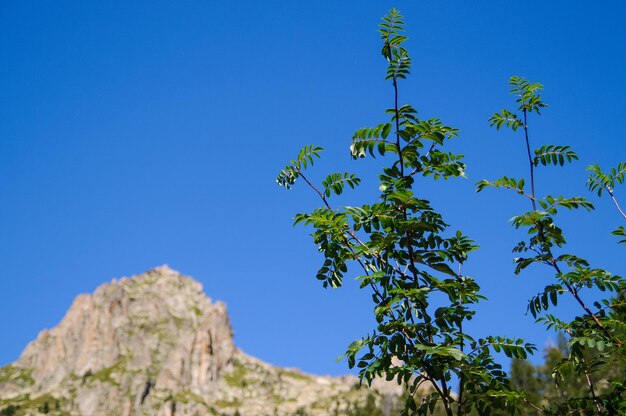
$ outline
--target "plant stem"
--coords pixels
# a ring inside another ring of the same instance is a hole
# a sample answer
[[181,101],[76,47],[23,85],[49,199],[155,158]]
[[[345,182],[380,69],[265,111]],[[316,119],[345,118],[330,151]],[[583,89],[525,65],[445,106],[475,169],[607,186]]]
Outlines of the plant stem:
[[623,218],[626,219],[626,214],[621,208],[616,199],[612,190],[611,189],[607,189],[608,192],[616,208]]
[[310,187],[315,191],[322,200],[327,208],[331,210],[333,210],[332,209],[327,200],[325,195],[314,185],[313,185],[303,173],[300,169],[298,169],[298,173],[309,186]]
[[[533,211],[537,211],[537,204],[535,201],[535,167],[530,150],[530,141],[528,137],[528,132],[527,111],[525,107],[523,110],[524,116],[524,133],[526,141],[526,151],[528,155],[528,161],[530,168],[530,192],[532,197],[530,201],[533,207]],[[586,313],[605,334],[610,338],[607,330],[597,317],[587,306],[580,297],[577,292],[570,283],[563,279],[561,279],[570,293]],[[550,263],[559,276],[563,275],[559,266],[556,261],[549,246],[547,244],[540,249],[551,258]],[[596,395],[587,370],[585,368],[585,378],[598,412],[602,411],[600,405],[596,400]],[[543,225],[541,221],[537,221],[537,231],[542,243],[546,242],[543,232]]]
[[523,401],[530,406],[536,410],[541,413],[546,413],[544,409],[542,408],[541,408],[528,400],[529,399],[523,398]]
[[[313,189],[322,200],[325,205],[329,210],[333,210],[326,197],[299,169],[298,172],[299,174],[308,185],[309,187]],[[366,275],[369,276],[369,271],[361,258],[357,255],[346,237],[344,235],[343,240],[345,245],[353,255],[353,257],[360,265]],[[362,246],[366,245],[350,230],[346,230],[346,233]],[[374,282],[370,282],[370,286],[379,298],[383,299],[382,295],[376,286]],[[414,346],[414,341],[406,332],[402,331],[403,336],[406,338],[410,345]],[[420,338],[420,342],[425,343],[426,341],[418,333],[416,337]],[[433,382],[435,389],[441,394],[439,387],[436,383]],[[390,311],[392,319],[396,320],[395,315],[391,309]],[[383,261],[379,256],[379,260]],[[413,318],[411,314],[411,321]],[[393,269],[397,271],[399,270]]]
[[[459,378],[459,393],[457,401],[458,402],[457,409],[457,416],[461,416],[466,413],[463,404],[463,397],[465,381],[464,373],[461,370],[461,374]],[[459,329],[461,337],[460,350],[464,353],[464,344],[463,331],[462,320],[459,324]],[[459,262],[458,267],[458,271],[457,275],[460,281],[462,276],[462,264],[463,263]],[[459,293],[459,305],[462,305],[461,295]]]
[[[399,106],[398,101],[399,95],[397,77],[393,76],[394,100],[394,106],[396,133],[396,146],[398,153],[400,172],[402,179],[404,179],[404,162],[402,153],[402,149],[400,133]],[[430,378],[431,383],[440,396],[446,412],[447,416],[453,416],[452,408],[450,406],[449,398],[450,392],[445,380],[445,374],[440,378],[441,388],[437,385],[436,381]],[[419,281],[416,272],[411,232],[407,230],[406,233],[410,267],[414,282],[419,288]],[[420,309],[426,322],[428,317],[428,337],[430,344],[434,343],[432,332],[430,328],[430,319],[424,306],[420,304]],[[401,209],[404,220],[408,222],[408,214],[404,205]],[[389,44],[386,45],[390,48]]]
[[[529,137],[527,119],[527,109],[524,107],[523,112],[525,140],[530,169],[531,191],[531,200],[533,211],[537,211],[535,196],[534,166],[529,143]],[[604,333],[607,337],[612,338],[604,326],[599,320],[595,314],[591,311],[580,297],[575,289],[567,281],[563,280],[568,290],[585,312]],[[551,259],[549,263],[555,270],[559,276],[563,275],[549,247],[542,248]],[[539,236],[542,242],[544,242],[545,238],[543,234],[543,228],[541,222],[537,222],[537,228]],[[615,341],[620,344],[619,340]]]
[[[527,121],[527,109],[523,107],[523,112],[525,139],[527,153],[530,171],[531,193],[531,200],[533,211],[537,211],[535,195],[534,165],[529,142],[528,126]],[[603,324],[599,320],[595,314],[590,310],[578,294],[576,289],[567,281],[561,278],[570,293],[587,314],[609,339],[612,338]],[[589,376],[588,370],[585,368],[585,375],[586,381],[598,412],[602,412],[602,407],[597,401],[593,384]],[[542,248],[551,260],[548,264],[551,264],[559,276],[563,276],[561,270],[548,245]],[[546,241],[543,233],[543,224],[538,220],[537,225],[538,234],[542,243]],[[614,198],[613,200],[621,214],[624,215]],[[612,197],[612,193],[608,190]]]
[[400,140],[399,129],[400,131],[399,120],[398,93],[398,88],[397,79],[394,75],[393,81],[394,93],[394,107],[395,113],[396,135],[396,147],[397,147],[400,164],[401,176],[404,177],[404,166],[402,152],[402,148]]
[[[611,336],[608,332],[606,328],[599,320],[596,315],[592,312],[569,282],[562,280],[565,285],[570,293],[581,307],[583,308],[586,313],[603,332],[608,338],[612,340],[620,346],[624,342]],[[556,261],[553,257],[551,252],[549,250],[548,253],[552,259],[550,263],[555,270],[559,274],[557,275],[562,275],[561,270]]]
[[589,370],[585,367],[585,376],[587,384],[589,388],[597,410],[601,413],[603,411],[602,406],[598,403],[593,384],[589,374]]
[[527,121],[527,111],[524,107],[523,112],[524,124],[525,140],[530,169],[531,191],[531,199],[533,210],[536,211],[535,192],[534,167],[534,165],[529,142],[529,137]]

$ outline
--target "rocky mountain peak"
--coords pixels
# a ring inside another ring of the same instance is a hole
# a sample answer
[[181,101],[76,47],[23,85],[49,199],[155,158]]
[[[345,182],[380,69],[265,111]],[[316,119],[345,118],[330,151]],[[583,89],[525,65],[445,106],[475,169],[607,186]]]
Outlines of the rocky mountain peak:
[[[36,339],[28,345],[17,362],[0,370],[0,409],[32,414],[51,412],[66,415],[233,415],[289,415],[301,410],[313,415],[328,415],[332,406],[346,414],[351,408],[364,403],[367,395],[357,387],[355,377],[334,378],[310,376],[295,370],[286,370],[266,364],[243,353],[233,344],[233,333],[225,305],[220,302],[213,303],[204,293],[200,283],[175,271],[164,265],[137,276],[112,281],[97,288],[94,293],[78,296],[59,325],[52,329],[42,331]],[[369,400],[385,401],[397,395],[397,390],[383,394],[373,390]]]

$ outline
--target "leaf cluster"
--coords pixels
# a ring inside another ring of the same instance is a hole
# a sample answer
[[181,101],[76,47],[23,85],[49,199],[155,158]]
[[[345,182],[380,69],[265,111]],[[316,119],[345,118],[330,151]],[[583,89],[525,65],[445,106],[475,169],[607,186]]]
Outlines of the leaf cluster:
[[[536,320],[550,329],[567,334],[569,341],[568,354],[552,369],[555,379],[562,379],[568,374],[575,374],[583,384],[587,385],[586,397],[571,397],[566,401],[544,406],[543,413],[559,415],[579,411],[589,414],[614,410],[621,396],[620,411],[626,411],[626,402],[623,396],[625,377],[610,383],[611,388],[600,389],[591,382],[592,374],[613,359],[625,360],[624,340],[626,316],[622,308],[626,282],[622,277],[614,275],[601,268],[594,268],[584,259],[572,254],[555,252],[567,245],[563,231],[557,224],[557,214],[561,208],[593,210],[593,206],[586,198],[579,197],[547,196],[540,199],[535,193],[534,179],[535,175],[534,168],[540,166],[560,166],[579,159],[569,146],[545,145],[535,150],[533,157],[530,150],[527,114],[534,112],[539,114],[541,108],[546,107],[539,93],[542,89],[541,84],[530,82],[520,77],[512,77],[509,82],[522,116],[506,110],[496,114],[490,119],[490,123],[498,129],[505,125],[514,131],[523,127],[530,168],[531,190],[526,192],[523,179],[504,177],[495,181],[482,180],[476,184],[478,193],[487,187],[510,189],[530,200],[533,209],[512,218],[514,227],[527,229],[527,238],[516,245],[512,251],[526,255],[514,259],[516,275],[533,264],[546,265],[553,275],[552,282],[545,286],[543,290],[529,300],[527,310]],[[623,182],[626,164],[621,164],[606,174],[595,164],[589,168],[592,172],[587,184],[591,191],[597,191],[600,196],[605,189],[612,197],[614,184]],[[578,304],[581,313],[569,322],[546,311],[557,306],[562,296],[567,296]],[[587,304],[583,296],[594,296],[600,292],[609,292],[612,296]],[[621,226],[613,234],[623,235],[625,230]]]
[[592,164],[586,169],[592,172],[587,182],[587,185],[590,191],[596,192],[600,197],[605,190],[612,195],[616,184],[623,184],[625,179],[626,171],[626,162],[620,162],[617,167],[613,167],[607,172],[602,171],[598,164]]
[[300,175],[303,169],[305,169],[309,166],[313,166],[314,162],[314,158],[319,158],[323,148],[315,145],[309,145],[302,148],[295,159],[290,161],[290,164],[281,170],[277,177],[276,181],[279,186],[289,189],[294,185],[296,180]]
[[[345,355],[349,366],[358,368],[361,380],[370,384],[376,377],[395,381],[408,387],[408,395],[403,414],[427,415],[441,408],[450,416],[454,407],[460,416],[473,410],[489,416],[495,408],[513,412],[521,396],[508,387],[507,375],[491,354],[501,352],[510,357],[524,358],[536,348],[522,340],[499,337],[472,338],[463,328],[463,324],[474,318],[474,306],[484,298],[475,279],[461,274],[461,266],[477,247],[471,239],[460,231],[451,231],[443,216],[426,199],[415,192],[414,185],[420,178],[445,179],[465,176],[463,155],[444,150],[449,140],[457,137],[459,131],[436,118],[422,119],[411,105],[397,103],[399,79],[404,79],[409,73],[411,59],[403,45],[406,39],[401,15],[394,9],[381,22],[382,54],[388,65],[386,77],[392,81],[396,100],[393,107],[385,111],[389,119],[372,127],[358,129],[353,136],[350,151],[353,158],[382,157],[389,161],[378,176],[380,194],[377,202],[358,206],[331,207],[329,196],[342,194],[346,186],[354,188],[360,181],[350,173],[331,174],[317,187],[303,173],[320,148],[308,146],[278,175],[278,184],[288,188],[301,176],[322,200],[323,206],[295,216],[294,223],[311,227],[313,240],[324,259],[316,275],[325,287],[339,288],[349,271],[358,270],[356,278],[362,289],[371,292],[376,327],[370,334],[350,344]],[[451,382],[461,380],[461,390],[466,392],[465,398],[453,395]],[[418,402],[414,397],[425,390],[430,392]]]
[[[532,208],[510,219],[514,227],[527,233],[513,249],[516,275],[535,264],[552,276],[527,303],[527,312],[548,329],[567,334],[567,348],[559,349],[560,358],[550,361],[550,376],[557,384],[575,380],[583,388],[556,401],[544,401],[536,391],[516,389],[523,382],[534,388],[542,384],[528,375],[534,372],[522,363],[536,348],[520,339],[497,336],[474,338],[463,325],[474,318],[476,305],[483,300],[477,280],[463,274],[461,268],[477,245],[460,231],[451,229],[440,212],[417,189],[418,180],[465,177],[463,155],[447,151],[448,142],[458,136],[458,130],[435,118],[422,118],[410,104],[398,104],[398,80],[408,77],[411,66],[402,17],[394,8],[383,19],[379,29],[382,41],[381,53],[387,64],[386,79],[393,83],[394,105],[386,110],[387,121],[355,131],[349,150],[353,159],[380,157],[387,162],[379,175],[378,200],[358,206],[332,206],[329,200],[361,185],[360,179],[349,172],[331,173],[317,186],[305,174],[323,149],[309,144],[278,175],[277,184],[289,190],[300,177],[321,198],[321,207],[296,215],[293,222],[313,228],[312,239],[324,259],[316,275],[324,287],[339,288],[347,276],[355,276],[362,290],[370,292],[376,324],[371,332],[350,344],[345,354],[349,366],[358,368],[361,381],[371,383],[378,377],[406,386],[408,392],[402,415],[429,415],[442,410],[447,416],[472,414],[489,415],[513,414],[521,409],[550,415],[573,414],[626,414],[626,375],[599,376],[614,362],[626,362],[626,280],[592,264],[577,255],[563,252],[568,242],[558,222],[561,210],[594,210],[593,204],[584,197],[538,196],[535,187],[535,168],[560,167],[579,159],[570,146],[547,144],[533,150],[530,146],[528,116],[547,107],[540,96],[544,86],[514,75],[508,82],[518,108],[514,111],[504,109],[488,119],[492,127],[522,131],[527,152],[529,176],[520,178],[505,176],[492,181],[482,180],[476,184],[477,193],[487,188],[507,189],[529,201]],[[624,183],[625,161],[606,173],[593,164],[587,186],[599,195],[606,191],[626,220],[614,196],[614,185]],[[502,352],[527,373],[514,384],[493,357]],[[580,313],[572,319],[559,318],[555,311],[565,296],[577,303]],[[626,240],[626,231],[622,225],[612,233]],[[459,381],[458,395],[452,393],[451,382]],[[589,304],[584,298],[598,299]]]

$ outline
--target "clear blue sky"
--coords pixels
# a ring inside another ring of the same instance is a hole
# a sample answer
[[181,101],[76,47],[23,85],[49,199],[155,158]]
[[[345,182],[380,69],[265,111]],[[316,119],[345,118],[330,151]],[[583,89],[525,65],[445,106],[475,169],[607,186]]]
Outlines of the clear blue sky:
[[[364,176],[364,187],[376,190],[375,165],[367,161],[351,162],[347,152],[353,130],[385,121],[383,110],[391,105],[392,87],[385,80],[376,25],[391,5],[405,14],[414,64],[413,75],[401,85],[401,102],[410,103],[425,117],[437,116],[461,130],[455,149],[467,155],[470,180],[418,185],[454,227],[464,230],[482,246],[464,269],[478,280],[490,300],[481,306],[473,328],[476,334],[522,336],[542,347],[550,337],[525,314],[525,300],[545,285],[549,275],[538,268],[514,278],[511,248],[520,238],[507,220],[527,207],[524,201],[504,192],[474,193],[473,183],[480,179],[524,174],[526,165],[520,138],[488,128],[488,116],[510,103],[506,81],[514,73],[545,84],[545,101],[551,104],[540,120],[531,120],[532,143],[571,144],[582,159],[567,169],[538,172],[538,194],[560,193],[592,196],[585,190],[585,167],[593,161],[610,166],[626,158],[625,2],[612,0],[598,3],[528,1],[523,3],[414,1],[305,2],[295,1],[148,1],[4,1],[0,3],[0,326],[0,365],[13,361],[40,330],[58,324],[74,297],[118,276],[137,274],[163,263],[202,281],[209,296],[228,303],[238,346],[265,361],[317,373],[345,374],[346,364],[334,362],[348,343],[372,328],[370,296],[351,283],[337,291],[324,290],[313,277],[320,259],[304,228],[291,226],[293,214],[315,207],[318,202],[303,187],[289,193],[275,186],[275,174],[304,144],[315,143],[328,149],[317,173],[351,169]],[[624,252],[608,234],[621,222],[608,200],[601,200],[595,213],[564,216],[572,250],[617,273],[624,274]],[[345,199],[351,204],[375,194],[366,190]]]

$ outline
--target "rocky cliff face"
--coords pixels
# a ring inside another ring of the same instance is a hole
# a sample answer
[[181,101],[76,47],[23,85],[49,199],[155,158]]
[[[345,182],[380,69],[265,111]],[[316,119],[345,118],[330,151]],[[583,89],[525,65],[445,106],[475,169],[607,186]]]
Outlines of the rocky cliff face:
[[201,284],[162,265],[142,275],[121,279],[101,286],[92,294],[77,297],[61,323],[53,329],[43,331],[25,350],[17,362],[0,370],[0,415],[28,415],[47,414],[93,416],[98,415],[157,415],[161,416],[230,415],[348,415],[356,408],[374,404],[390,411],[400,392],[396,389],[360,390],[354,377],[318,377],[266,364],[243,353],[235,347],[225,304],[212,303],[203,292]]

